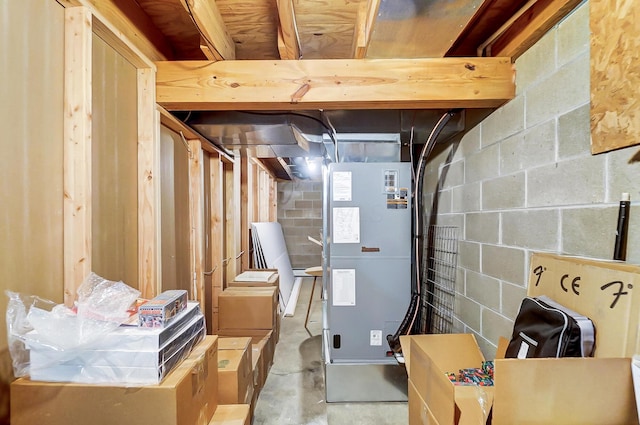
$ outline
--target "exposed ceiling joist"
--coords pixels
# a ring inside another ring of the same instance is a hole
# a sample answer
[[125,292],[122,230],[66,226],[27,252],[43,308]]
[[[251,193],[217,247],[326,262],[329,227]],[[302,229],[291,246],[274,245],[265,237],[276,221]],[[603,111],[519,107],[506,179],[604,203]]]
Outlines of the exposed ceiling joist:
[[353,58],[357,59],[361,59],[365,58],[370,39],[371,39],[371,34],[380,3],[380,0],[368,0],[360,3],[357,15],[353,39]]
[[221,15],[214,1],[202,0],[184,0],[183,3],[187,11],[192,18],[206,44],[209,48],[211,54],[218,60],[232,60],[236,58],[235,49],[235,45],[227,30]]
[[295,60],[300,58],[300,50],[294,9],[292,0],[277,0],[277,4],[279,19],[278,47],[281,59],[286,59]]
[[486,47],[487,55],[498,56],[510,56],[514,61],[530,47],[534,44],[551,28],[579,4],[583,0],[538,0],[513,22],[509,28],[505,30],[502,34]]
[[157,102],[168,110],[263,110],[346,109],[420,109],[443,108],[487,108],[500,106],[515,96],[514,70],[510,58],[441,58],[419,59],[270,61],[222,61],[218,62],[190,61],[157,62]]

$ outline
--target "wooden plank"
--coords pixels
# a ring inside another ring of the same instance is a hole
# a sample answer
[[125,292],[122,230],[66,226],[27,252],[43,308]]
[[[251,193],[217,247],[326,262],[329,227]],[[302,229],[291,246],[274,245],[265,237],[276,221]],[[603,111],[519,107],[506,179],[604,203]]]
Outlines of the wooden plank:
[[[211,276],[211,283],[213,287],[223,288],[222,272],[223,266],[225,242],[224,215],[224,166],[219,156],[211,153],[210,164],[210,173],[209,177],[211,190],[210,201],[210,250],[212,269],[210,270]],[[217,305],[215,301],[213,305]]]
[[190,252],[191,275],[193,279],[191,290],[191,299],[199,301],[203,312],[205,309],[205,299],[203,259],[204,237],[204,216],[203,171],[202,166],[203,156],[203,152],[200,141],[197,139],[187,140],[190,151],[189,160],[189,216],[191,233],[190,234]]
[[501,36],[523,15],[534,5],[535,5],[538,0],[529,0],[525,5],[515,13],[497,30],[484,42],[478,46],[476,54],[479,56],[484,56],[484,52],[485,48],[493,43]]
[[513,23],[510,28],[506,31],[491,44],[487,46],[487,54],[491,56],[501,57],[508,56],[514,61],[534,44],[552,27],[557,23],[578,5],[583,0],[539,0],[532,6]]
[[200,40],[200,48],[205,56],[209,61],[214,61],[218,60],[214,52],[209,46],[204,38],[201,35]]
[[152,298],[161,291],[159,242],[160,238],[160,186],[159,175],[160,145],[158,129],[159,116],[155,104],[155,73],[153,69],[147,68],[137,70],[138,100],[138,233],[138,284],[143,298]]
[[237,270],[241,272],[249,268],[249,252],[251,244],[250,241],[250,225],[253,213],[253,187],[251,162],[248,156],[247,152],[241,152],[240,159],[240,201],[241,205],[240,214],[240,240],[241,238],[240,251],[241,255],[237,264]]
[[591,54],[590,58],[591,80],[591,152],[596,154],[640,143],[640,99],[632,94],[636,93],[640,84],[640,62],[637,53],[640,42],[640,3],[636,0],[592,0],[590,4]]
[[284,56],[281,50],[281,59],[288,59],[295,60],[300,58],[300,54],[299,41],[297,32],[296,21],[293,4],[293,0],[276,0],[280,24],[279,29],[279,33],[282,37],[282,41],[284,45]]
[[212,153],[215,153],[226,158],[231,161],[232,159],[227,152],[225,152],[213,144],[209,141],[197,131],[176,118],[176,117],[160,106],[156,106],[159,112],[161,124],[179,134],[181,133],[188,139],[199,139],[201,142],[202,149]]
[[277,198],[278,200],[277,193],[277,181],[272,175],[270,179],[269,200],[269,221],[277,221],[278,217],[277,210],[278,205]]
[[[65,1],[59,0],[63,6],[68,7],[75,5],[81,5],[90,9],[96,20],[93,24],[97,23],[102,26],[97,28],[99,32],[104,28],[108,27],[113,34],[116,34],[129,42],[131,46],[135,46],[135,50],[139,51],[145,59],[153,61],[172,59],[167,55],[163,45],[160,49],[153,43],[160,41],[155,38],[151,39],[150,34],[146,31],[141,31],[137,25],[146,25],[134,17],[128,16],[121,9],[119,4],[120,0],[81,0]],[[98,33],[98,35],[105,35],[110,37],[107,31],[102,34]],[[105,39],[108,43],[112,45],[110,41]]]
[[367,0],[360,3],[357,16],[353,40],[353,58],[358,59],[365,59],[371,35],[380,4],[380,0]]
[[[187,61],[157,62],[157,102],[168,110],[200,110],[342,109],[486,108],[498,107],[515,96],[514,70],[510,58],[454,58],[359,60],[252,61],[225,61],[217,62]],[[308,90],[301,98],[293,96],[306,86]]]
[[91,153],[92,129],[91,117],[92,111],[92,12],[86,7],[65,8],[65,36],[64,140],[64,205],[63,210],[64,232],[64,301],[67,306],[72,306],[77,289],[92,270],[91,257],[91,171],[92,157]]
[[235,59],[235,45],[226,27],[219,10],[215,2],[206,0],[185,0],[182,2],[193,19],[210,50],[217,60],[231,60]]

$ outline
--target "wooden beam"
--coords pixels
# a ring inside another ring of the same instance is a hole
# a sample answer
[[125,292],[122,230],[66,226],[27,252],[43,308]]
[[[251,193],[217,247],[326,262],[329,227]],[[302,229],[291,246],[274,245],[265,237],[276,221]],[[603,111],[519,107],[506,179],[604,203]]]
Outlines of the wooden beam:
[[515,96],[514,70],[510,58],[451,58],[360,60],[247,61],[223,61],[219,62],[189,61],[157,62],[157,102],[168,110],[218,110],[327,109],[411,109],[434,108],[485,108],[498,107]]
[[380,0],[370,0],[366,1],[362,1],[359,6],[356,21],[353,40],[353,58],[358,59],[364,59],[368,48],[374,23],[379,9]]
[[218,60],[231,60],[235,59],[235,45],[225,25],[215,1],[203,0],[181,0],[187,11],[194,21],[214,57]]
[[77,289],[92,270],[91,254],[92,240],[91,200],[92,128],[91,118],[92,110],[92,44],[93,36],[91,11],[85,7],[72,7],[65,9],[64,102],[64,182],[63,220],[64,224],[64,303],[71,308],[76,296]]
[[204,37],[200,36],[200,48],[203,53],[208,60],[212,61],[216,61],[218,60],[214,52],[209,46],[206,41]]
[[590,2],[590,20],[591,38],[590,42],[591,96],[591,152],[595,154],[640,144],[640,98],[636,95],[640,81],[640,61],[637,53],[640,46],[640,3],[636,0],[599,0]]
[[493,43],[500,37],[523,15],[534,5],[535,5],[538,0],[530,0],[515,13],[497,30],[489,37],[486,41],[479,45],[476,52],[478,56],[485,56],[485,48]]
[[[295,60],[300,59],[300,46],[296,23],[294,7],[292,0],[276,0],[280,24],[278,36],[279,48],[281,59],[286,59]],[[283,48],[280,48],[280,42],[282,42]]]
[[583,0],[538,0],[534,5],[530,7],[516,20],[512,24],[502,35],[486,47],[487,55],[490,56],[502,57],[506,56],[511,57],[513,61],[533,45],[552,27],[557,23],[579,4]]

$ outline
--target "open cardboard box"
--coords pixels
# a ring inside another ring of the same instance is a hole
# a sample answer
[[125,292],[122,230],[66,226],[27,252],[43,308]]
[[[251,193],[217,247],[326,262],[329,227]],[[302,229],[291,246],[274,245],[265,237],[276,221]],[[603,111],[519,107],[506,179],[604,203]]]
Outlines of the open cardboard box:
[[[640,267],[620,263],[535,253],[532,257],[528,291],[529,296],[546,295],[567,307],[591,318],[596,326],[596,350],[594,358],[528,359],[501,359],[504,348],[504,340],[499,347],[495,362],[495,385],[492,392],[485,387],[487,406],[492,406],[491,423],[495,425],[529,424],[625,425],[638,423],[631,373],[631,356],[638,351],[639,334],[638,330],[640,293],[634,294],[633,288],[640,288]],[[400,338],[410,381],[426,406],[421,409],[410,391],[410,424],[448,424],[485,423],[479,401],[467,387],[454,388],[443,374],[459,367],[478,367],[483,358],[473,335],[467,334],[447,335],[420,335]]]
[[[409,406],[416,406],[414,415],[419,414],[421,419],[413,418],[409,424],[429,424],[450,425],[485,424],[489,415],[493,398],[493,387],[462,386],[451,383],[446,375],[447,371],[457,373],[459,369],[481,367],[484,358],[472,334],[439,334],[437,335],[418,335],[401,338],[401,343],[409,376],[410,385],[414,386],[413,391],[409,390]],[[425,404],[423,408],[418,407],[421,401]],[[421,400],[417,401],[415,396],[419,396]]]

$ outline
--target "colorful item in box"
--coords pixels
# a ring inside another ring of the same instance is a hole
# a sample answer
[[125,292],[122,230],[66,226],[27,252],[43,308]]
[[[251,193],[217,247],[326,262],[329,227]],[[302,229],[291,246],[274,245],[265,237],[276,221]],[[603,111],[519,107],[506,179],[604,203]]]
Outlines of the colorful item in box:
[[494,366],[492,361],[484,361],[480,368],[467,368],[459,370],[458,374],[451,372],[446,372],[446,375],[454,385],[468,385],[489,386],[493,386],[493,374]]
[[187,307],[187,290],[170,290],[164,292],[142,305],[138,309],[138,314],[139,320],[138,324],[140,327],[153,328],[163,327]]

